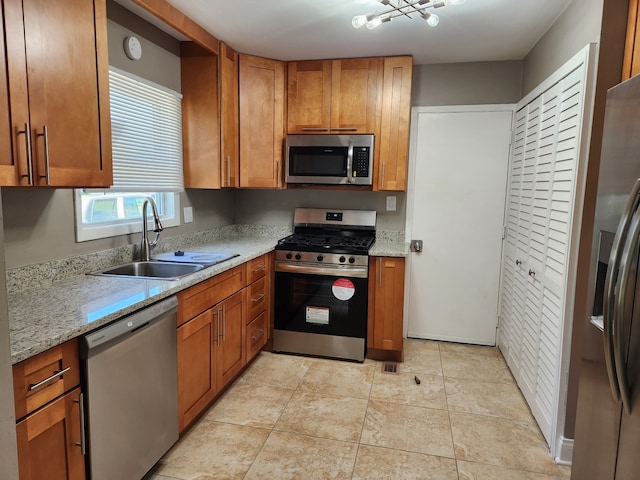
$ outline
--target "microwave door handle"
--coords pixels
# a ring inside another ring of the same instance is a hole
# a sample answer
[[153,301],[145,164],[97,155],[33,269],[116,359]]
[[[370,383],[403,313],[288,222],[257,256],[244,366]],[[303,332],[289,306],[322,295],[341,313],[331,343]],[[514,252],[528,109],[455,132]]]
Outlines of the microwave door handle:
[[354,183],[355,181],[353,175],[353,144],[350,143],[348,147],[347,158],[347,179],[348,183]]
[[615,288],[618,282],[620,263],[620,254],[626,240],[633,213],[638,207],[638,196],[640,193],[640,177],[635,183],[626,206],[621,217],[613,243],[610,254],[605,282],[603,305],[603,338],[606,366],[613,398],[617,402],[620,398],[620,388],[616,374],[615,355],[615,341],[614,337],[613,324],[615,320],[614,315],[619,312],[615,312]]

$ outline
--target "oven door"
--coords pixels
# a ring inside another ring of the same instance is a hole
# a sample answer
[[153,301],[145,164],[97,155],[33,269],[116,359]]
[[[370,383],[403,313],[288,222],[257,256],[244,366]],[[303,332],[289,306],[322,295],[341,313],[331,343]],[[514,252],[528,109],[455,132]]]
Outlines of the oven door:
[[368,279],[346,276],[275,271],[275,329],[280,330],[341,336],[346,337],[367,338]]

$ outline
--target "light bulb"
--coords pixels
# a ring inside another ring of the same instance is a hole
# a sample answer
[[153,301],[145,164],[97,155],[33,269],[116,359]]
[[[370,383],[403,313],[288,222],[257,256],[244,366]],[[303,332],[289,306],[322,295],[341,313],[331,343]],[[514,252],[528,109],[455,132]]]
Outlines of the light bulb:
[[358,15],[353,17],[352,22],[352,26],[355,28],[359,28],[366,24],[367,22],[367,16],[365,15]]
[[434,27],[438,25],[439,21],[439,16],[436,14],[432,14],[426,11],[420,16],[426,21],[429,26]]
[[382,20],[380,17],[376,16],[366,22],[366,28],[369,29],[373,29],[377,27],[382,24]]

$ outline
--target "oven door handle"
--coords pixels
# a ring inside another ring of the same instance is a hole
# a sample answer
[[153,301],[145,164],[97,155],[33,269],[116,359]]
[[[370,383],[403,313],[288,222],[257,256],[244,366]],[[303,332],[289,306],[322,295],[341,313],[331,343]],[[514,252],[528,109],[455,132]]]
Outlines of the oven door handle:
[[276,263],[275,270],[276,272],[297,273],[343,277],[364,278],[368,277],[368,266],[356,267],[350,266],[349,268],[331,267],[324,266],[319,267],[308,265],[304,265],[280,263]]

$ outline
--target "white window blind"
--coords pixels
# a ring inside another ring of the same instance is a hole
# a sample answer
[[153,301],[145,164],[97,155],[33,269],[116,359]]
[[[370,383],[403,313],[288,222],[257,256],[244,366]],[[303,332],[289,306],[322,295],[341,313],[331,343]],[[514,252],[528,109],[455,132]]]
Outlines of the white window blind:
[[183,163],[181,94],[110,66],[110,99],[112,130],[113,172],[113,190],[124,191],[180,191],[184,189],[183,176]]

